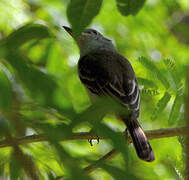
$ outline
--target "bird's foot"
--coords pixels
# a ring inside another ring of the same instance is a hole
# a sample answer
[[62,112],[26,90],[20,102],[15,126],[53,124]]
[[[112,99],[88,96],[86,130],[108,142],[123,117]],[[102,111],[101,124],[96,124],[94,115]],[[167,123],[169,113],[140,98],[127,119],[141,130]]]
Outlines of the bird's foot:
[[89,142],[92,147],[93,145],[93,140],[97,140],[97,144],[99,144],[99,139],[100,139],[97,135],[96,138],[94,138],[88,139],[88,143]]

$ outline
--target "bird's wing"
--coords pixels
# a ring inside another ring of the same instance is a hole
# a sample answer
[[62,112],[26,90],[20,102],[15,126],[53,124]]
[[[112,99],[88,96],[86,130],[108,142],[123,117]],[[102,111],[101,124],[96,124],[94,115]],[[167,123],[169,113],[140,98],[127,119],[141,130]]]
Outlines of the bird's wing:
[[78,68],[79,76],[82,82],[85,86],[87,88],[93,93],[97,95],[107,95],[117,99],[125,106],[134,112],[136,119],[139,115],[140,96],[139,90],[135,75],[132,67],[128,60],[119,54],[115,52],[104,50],[98,50],[98,51],[90,53],[87,55],[82,57],[79,61]]

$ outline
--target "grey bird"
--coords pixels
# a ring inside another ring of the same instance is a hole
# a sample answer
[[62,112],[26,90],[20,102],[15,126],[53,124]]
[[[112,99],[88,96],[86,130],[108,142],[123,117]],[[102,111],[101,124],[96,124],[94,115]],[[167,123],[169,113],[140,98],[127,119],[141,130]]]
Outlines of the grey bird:
[[[119,101],[130,112],[128,116],[119,115],[119,117],[126,125],[133,142],[137,154],[139,158],[145,161],[150,162],[155,160],[155,156],[147,138],[140,125],[137,119],[139,117],[140,105],[140,94],[138,85],[134,71],[129,61],[124,57],[118,53],[116,49],[111,40],[105,38],[102,34],[97,31],[93,29],[86,29],[80,36],[76,41],[79,47],[80,51],[80,58],[78,64],[78,71],[79,77],[81,81],[88,91],[94,96],[102,97],[103,96],[109,96]],[[63,27],[73,38],[72,30],[71,28],[64,26]]]

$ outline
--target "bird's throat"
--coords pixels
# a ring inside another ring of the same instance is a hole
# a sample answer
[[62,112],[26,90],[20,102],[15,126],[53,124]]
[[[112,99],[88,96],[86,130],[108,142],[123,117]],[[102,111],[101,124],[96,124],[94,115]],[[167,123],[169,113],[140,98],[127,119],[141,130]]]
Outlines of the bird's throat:
[[105,42],[101,40],[89,40],[91,41],[79,42],[78,44],[80,51],[80,56],[82,57],[94,51],[97,51],[99,49],[105,49],[111,51],[116,51],[115,47],[111,41],[107,42],[105,40]]

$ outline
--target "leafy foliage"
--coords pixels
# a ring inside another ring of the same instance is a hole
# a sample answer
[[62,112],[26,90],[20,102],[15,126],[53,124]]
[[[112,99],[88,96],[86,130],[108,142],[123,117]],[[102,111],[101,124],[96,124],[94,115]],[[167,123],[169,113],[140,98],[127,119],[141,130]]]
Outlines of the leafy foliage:
[[54,99],[53,97],[57,87],[57,85],[56,83],[51,76],[41,71],[36,68],[32,67],[31,65],[27,63],[27,59],[26,59],[17,53],[13,53],[9,55],[8,54],[7,59],[12,66],[17,72],[19,78],[27,89],[27,90],[32,97],[41,104],[43,105],[44,104],[48,106],[54,106]]
[[[9,54],[9,51],[15,50],[25,43],[33,39],[41,39],[46,38],[53,37],[53,35],[47,27],[41,25],[35,24],[28,24],[19,29],[20,30],[15,31],[6,38],[1,41],[0,46],[1,51],[0,52],[5,52],[1,54],[4,55],[5,55],[5,53]],[[1,57],[3,57],[2,55]]]
[[151,73],[154,73],[158,80],[164,85],[166,89],[169,89],[169,83],[166,76],[158,69],[154,63],[150,61],[146,58],[144,57],[140,57],[139,60],[140,63],[149,70],[153,72]]
[[169,93],[167,92],[165,92],[164,96],[161,98],[157,104],[157,107],[154,111],[153,116],[152,114],[152,119],[156,119],[159,114],[160,116],[163,110],[164,110],[168,103],[171,97]]
[[67,9],[67,13],[70,23],[71,23],[73,32],[76,38],[78,38],[82,31],[90,24],[92,20],[99,12],[101,7],[102,1],[103,0],[71,0],[69,4]]
[[171,75],[172,79],[174,83],[173,89],[178,92],[178,91],[182,91],[183,85],[182,81],[181,80],[180,78],[179,80],[179,76],[177,72],[176,66],[174,62],[175,61],[173,61],[169,59],[166,59],[163,61],[167,68],[167,69]]
[[[188,45],[177,42],[175,19],[179,19],[188,9],[187,3],[167,0],[153,2],[142,0],[114,0],[104,1],[102,7],[102,0],[84,0],[56,1],[18,1],[0,1],[0,60],[0,133],[0,146],[7,141],[10,147],[4,148],[0,147],[0,179],[24,179],[25,177],[33,179],[126,179],[176,179],[184,177],[184,162],[185,154],[183,150],[185,142],[181,142],[181,138],[162,139],[151,142],[156,158],[154,163],[149,164],[139,160],[132,146],[126,144],[126,139],[119,133],[125,130],[124,124],[111,116],[112,112],[127,113],[126,109],[110,99],[102,99],[93,104],[90,104],[87,94],[78,79],[77,70],[78,49],[71,38],[60,28],[65,22],[66,14],[76,39],[93,21],[93,26],[103,32],[104,36],[109,36],[116,42],[116,46],[119,52],[130,60],[135,71],[141,92],[141,111],[139,120],[144,129],[155,129],[173,126],[184,125],[184,115],[186,71],[186,65],[188,65]],[[87,140],[61,141],[73,136],[75,132],[90,132],[109,140],[102,140],[91,148]],[[32,134],[41,134],[47,142],[42,142],[19,145],[17,138]],[[121,153],[109,162],[97,161],[113,148]],[[96,169],[95,173],[87,174],[84,168],[93,163]],[[183,36],[187,35],[185,28],[179,27]],[[127,17],[129,15],[136,15]]]
[[139,1],[131,0],[117,0],[117,7],[122,14],[126,16],[131,15],[136,15],[140,9],[141,9],[145,2],[145,0],[137,0]]
[[182,96],[178,94],[175,98],[174,101],[173,106],[172,104],[172,108],[169,118],[168,123],[171,125],[175,124],[175,121],[177,121],[181,113],[181,107],[183,103],[183,96]]
[[6,74],[3,70],[3,66],[1,66],[0,73],[0,93],[1,91],[0,96],[0,109],[5,109],[6,107],[6,109],[10,108],[12,99],[12,88],[11,83],[8,78]]

